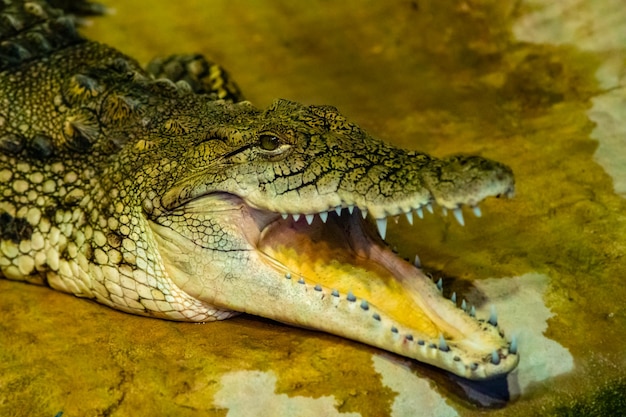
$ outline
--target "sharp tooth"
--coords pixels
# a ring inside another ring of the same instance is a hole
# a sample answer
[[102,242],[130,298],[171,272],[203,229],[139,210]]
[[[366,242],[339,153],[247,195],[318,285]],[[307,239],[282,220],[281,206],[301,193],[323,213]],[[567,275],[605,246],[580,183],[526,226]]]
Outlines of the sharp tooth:
[[383,240],[385,239],[387,226],[387,219],[385,218],[380,218],[382,219],[377,219],[376,222],[379,234]]
[[342,208],[341,206],[337,206],[335,209],[336,214],[339,216],[341,216]]
[[300,216],[300,214],[292,214],[294,221],[295,222],[297,222],[299,220]]
[[491,357],[491,361],[494,365],[498,365],[500,362],[500,357],[497,351],[495,349],[492,353]]
[[350,215],[352,215],[354,210],[354,205],[348,205],[348,210]]
[[470,317],[475,317],[476,315],[476,311],[475,306],[472,305],[469,312]]
[[325,223],[326,223],[328,216],[328,212],[324,211],[319,213],[320,218],[324,224]]
[[281,216],[283,220],[286,220],[288,218],[289,214],[287,213],[282,213]]
[[440,334],[439,339],[439,349],[444,352],[448,352],[450,350],[442,334]]
[[462,300],[461,308],[463,311],[467,311],[467,304],[465,299]]
[[451,295],[451,300],[455,305],[457,300],[456,292],[453,292],[452,297]]
[[443,216],[447,216],[448,212],[448,209],[446,207],[442,207],[442,214]]
[[441,278],[437,281],[436,285],[439,290],[442,291],[443,287],[443,285],[442,278]]
[[315,215],[313,214],[309,214],[304,216],[308,224],[311,225],[314,219]]
[[413,225],[413,216],[411,211],[407,211],[405,214],[407,220],[410,225]]
[[433,207],[432,206],[432,202],[431,204],[430,202],[425,205],[427,210],[432,214],[434,213]]
[[425,218],[424,217],[423,209],[420,207],[416,209],[416,212],[419,218],[421,219]]
[[490,316],[488,320],[488,322],[494,326],[497,326],[498,322],[497,321],[497,316],[495,306],[492,305],[491,307]]
[[511,342],[509,348],[509,352],[512,354],[517,354],[518,347],[517,344],[517,339],[515,335],[513,336],[512,337]]
[[457,208],[453,210],[453,212],[454,216],[458,222],[461,226],[464,226],[464,220],[462,210],[461,208]]
[[416,253],[415,258],[413,263],[416,268],[421,268],[421,261],[418,255]]
[[482,214],[481,210],[479,206],[473,206],[472,208],[473,212],[476,217],[481,217],[482,215]]
[[360,209],[362,217],[364,220],[367,216],[367,212],[368,213],[367,209]]

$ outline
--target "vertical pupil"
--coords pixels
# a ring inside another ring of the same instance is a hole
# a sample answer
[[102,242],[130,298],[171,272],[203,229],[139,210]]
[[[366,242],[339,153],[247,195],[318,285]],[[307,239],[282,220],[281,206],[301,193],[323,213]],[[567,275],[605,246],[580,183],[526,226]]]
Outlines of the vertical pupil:
[[269,151],[277,149],[279,145],[279,140],[276,136],[270,135],[262,135],[260,139],[260,143],[262,148]]

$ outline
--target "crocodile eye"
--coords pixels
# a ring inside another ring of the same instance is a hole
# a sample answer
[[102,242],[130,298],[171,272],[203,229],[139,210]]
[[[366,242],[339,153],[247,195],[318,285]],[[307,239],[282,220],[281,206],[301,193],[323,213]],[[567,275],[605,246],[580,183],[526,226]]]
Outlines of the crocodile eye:
[[269,134],[264,134],[259,137],[259,142],[260,148],[266,151],[273,151],[279,148],[281,140],[277,136]]

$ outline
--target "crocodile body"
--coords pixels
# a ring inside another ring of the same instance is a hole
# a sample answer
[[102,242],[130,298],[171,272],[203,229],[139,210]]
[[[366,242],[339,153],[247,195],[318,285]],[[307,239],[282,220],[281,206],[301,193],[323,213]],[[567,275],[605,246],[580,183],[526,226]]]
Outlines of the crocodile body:
[[398,258],[384,243],[387,216],[406,215],[409,220],[436,204],[460,217],[462,206],[474,207],[487,196],[512,195],[514,186],[512,171],[502,164],[472,155],[437,159],[419,152],[399,149],[373,138],[329,106],[307,106],[280,99],[263,111],[246,102],[223,70],[199,56],[177,56],[153,62],[146,70],[116,50],[78,36],[72,15],[101,11],[89,2],[10,1],[0,4],[0,277],[48,286],[134,314],[166,319],[203,322],[224,319],[242,311],[295,325],[329,332],[426,362],[471,379],[489,378],[512,371],[519,359],[516,344],[506,340],[494,317],[477,321],[470,310],[442,297],[440,289],[416,266]]

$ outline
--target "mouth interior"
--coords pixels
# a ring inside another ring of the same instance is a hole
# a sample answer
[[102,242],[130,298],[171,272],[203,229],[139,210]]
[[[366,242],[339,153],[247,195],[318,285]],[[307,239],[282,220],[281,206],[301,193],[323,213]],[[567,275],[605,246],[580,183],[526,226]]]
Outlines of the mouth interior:
[[416,268],[400,258],[387,248],[356,211],[352,216],[344,210],[341,216],[331,213],[325,223],[317,215],[310,226],[303,217],[296,221],[291,217],[284,219],[279,218],[269,224],[262,230],[257,247],[276,268],[282,268],[296,280],[303,278],[305,282],[324,287],[329,291],[336,290],[341,294],[353,294],[359,303],[365,300],[398,323],[417,330],[424,336],[435,339],[441,334],[451,336],[434,322],[428,314],[423,301],[416,292],[409,289],[404,281],[411,279],[423,279],[424,277]]

